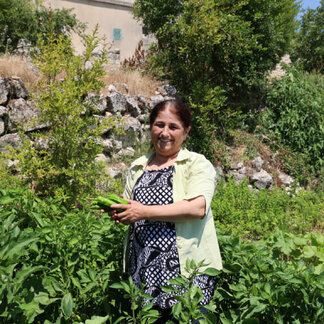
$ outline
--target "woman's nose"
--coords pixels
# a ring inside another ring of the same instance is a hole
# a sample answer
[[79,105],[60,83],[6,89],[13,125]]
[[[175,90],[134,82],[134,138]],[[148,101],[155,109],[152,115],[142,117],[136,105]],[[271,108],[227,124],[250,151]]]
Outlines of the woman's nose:
[[168,135],[169,130],[167,126],[166,126],[164,127],[163,128],[161,134],[162,135]]

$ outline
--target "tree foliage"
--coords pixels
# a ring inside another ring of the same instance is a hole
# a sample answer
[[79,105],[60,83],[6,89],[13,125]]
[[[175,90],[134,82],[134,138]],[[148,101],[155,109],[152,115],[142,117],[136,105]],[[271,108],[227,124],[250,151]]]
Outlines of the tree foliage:
[[295,17],[298,11],[298,5],[292,0],[242,0],[234,2],[227,0],[216,1],[212,0],[159,1],[149,0],[137,0],[134,4],[134,14],[137,19],[142,20],[146,29],[157,37],[157,44],[153,45],[149,62],[149,68],[162,77],[170,80],[184,97],[191,101],[191,105],[194,109],[194,126],[192,130],[192,148],[208,155],[210,132],[217,129],[223,134],[230,127],[235,126],[240,119],[240,112],[251,108],[257,96],[261,81],[268,70],[273,68],[275,64],[287,50],[296,26]]
[[304,70],[309,72],[314,70],[319,73],[324,73],[324,0],[322,0],[319,7],[316,9],[310,9],[306,11],[302,17],[301,22],[300,28],[296,34],[294,42],[294,46],[292,54],[292,59],[300,62],[300,64]]
[[103,65],[106,61],[106,51],[102,50],[101,55],[93,57],[92,52],[99,44],[96,29],[93,34],[86,37],[85,42],[85,54],[81,56],[74,55],[70,39],[61,35],[57,37],[53,31],[46,40],[40,40],[39,46],[41,53],[35,58],[35,64],[44,75],[44,79],[39,80],[35,100],[39,113],[39,117],[36,121],[36,125],[47,125],[49,129],[46,133],[30,133],[24,142],[24,148],[15,153],[20,162],[21,173],[28,183],[32,183],[36,193],[52,197],[59,197],[68,205],[73,204],[79,199],[93,193],[96,184],[104,169],[95,159],[101,149],[98,140],[103,131],[103,128],[107,129],[112,123],[112,119],[106,118],[101,120],[96,114],[96,104],[99,99],[99,91],[104,85],[102,78],[105,73]]
[[255,78],[259,78],[266,71],[273,67],[275,62],[285,53],[296,26],[294,18],[298,11],[298,7],[293,0],[268,1],[254,0],[243,0],[234,2],[226,0],[218,1],[208,0],[204,1],[192,0],[180,1],[170,0],[166,1],[142,0],[136,0],[134,6],[134,16],[142,21],[148,32],[154,33],[158,41],[158,45],[155,49],[153,61],[162,71],[165,76],[171,79],[182,93],[192,95],[195,89],[207,83],[210,88],[221,86],[230,98],[242,97]]
[[38,34],[46,35],[49,30],[51,25],[54,25],[55,34],[67,34],[72,31],[80,32],[83,31],[85,26],[77,20],[75,15],[68,9],[59,9],[51,10],[30,0],[0,0],[0,52],[10,52],[16,49],[19,40],[23,38],[29,41],[32,45],[36,45]]

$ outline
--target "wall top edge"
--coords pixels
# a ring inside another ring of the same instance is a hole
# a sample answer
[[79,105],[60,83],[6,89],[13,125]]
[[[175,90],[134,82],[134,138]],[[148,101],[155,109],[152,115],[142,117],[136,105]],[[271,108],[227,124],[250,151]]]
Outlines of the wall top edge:
[[129,7],[129,8],[133,6],[134,0],[87,0],[90,2],[94,2],[105,3],[109,4],[122,6],[125,7]]

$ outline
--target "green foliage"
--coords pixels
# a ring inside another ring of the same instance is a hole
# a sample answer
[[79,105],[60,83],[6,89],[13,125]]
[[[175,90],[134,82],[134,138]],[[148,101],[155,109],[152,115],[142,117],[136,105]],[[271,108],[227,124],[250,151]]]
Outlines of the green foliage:
[[320,170],[323,165],[324,147],[324,102],[323,79],[314,78],[302,73],[295,69],[290,69],[287,75],[279,80],[274,80],[267,93],[266,103],[268,108],[263,115],[262,125],[271,138],[287,147],[292,151],[302,153],[306,155],[315,172]]
[[59,199],[52,199],[42,200],[34,196],[31,191],[23,187],[0,189],[0,226],[1,230],[0,243],[0,296],[1,300],[0,313],[1,323],[42,323],[46,320],[52,323],[69,323],[73,321],[85,321],[93,315],[99,315],[104,316],[111,313],[118,305],[114,291],[109,288],[110,283],[120,281],[120,275],[118,271],[121,267],[122,252],[121,237],[125,234],[124,227],[117,226],[111,221],[109,216],[91,212],[85,209],[75,210],[67,210],[61,203]]
[[220,275],[214,296],[214,303],[216,307],[216,313],[219,317],[219,323],[319,323],[324,321],[323,298],[324,289],[323,282],[323,258],[324,246],[323,235],[318,233],[308,234],[304,236],[298,236],[288,233],[277,231],[266,240],[255,242],[242,241],[237,238],[219,235],[219,239],[224,263],[224,269]]
[[71,32],[72,30],[80,33],[83,31],[85,26],[77,20],[75,15],[71,13],[71,10],[65,9],[60,9],[50,10],[41,5],[35,5],[34,1],[30,0],[13,0],[9,1],[5,0],[0,0],[0,52],[10,52],[16,49],[18,41],[22,38],[26,39],[34,45],[36,45],[38,34],[46,35],[50,28],[51,24],[54,24],[54,29],[57,34],[65,34]]
[[303,69],[308,72],[315,71],[319,73],[324,73],[324,1],[322,0],[319,6],[315,9],[308,9],[303,15],[301,19],[301,25],[299,29],[296,33],[293,45],[293,50],[291,54],[292,59],[298,62]]
[[[151,297],[146,295],[129,280],[125,281],[121,276],[122,244],[126,227],[115,225],[106,214],[94,213],[86,206],[76,209],[68,209],[63,206],[60,199],[40,199],[25,187],[15,186],[11,187],[0,181],[0,321],[5,324],[14,323],[60,323],[93,324],[126,322],[131,323],[153,323],[158,316],[149,301]],[[322,307],[324,246],[323,235],[319,233],[310,233],[303,236],[277,231],[266,239],[255,242],[249,242],[230,236],[218,235],[225,270],[220,272],[213,269],[207,269],[204,273],[218,277],[215,294],[208,308],[209,313],[204,321],[208,323],[246,323],[254,318],[255,323],[291,322],[310,323],[321,323],[324,315]],[[170,286],[165,288],[174,291],[179,303],[172,309],[174,318],[185,324],[190,319],[202,317],[198,305],[201,298],[201,292],[193,283],[192,278],[199,274],[202,263],[195,264],[188,260],[186,270],[190,275],[186,278],[182,276],[170,282]],[[302,208],[304,212],[308,205],[306,201]],[[311,218],[305,213],[305,222]],[[147,305],[142,304],[144,299],[148,301]]]
[[155,71],[158,76],[168,79],[191,104],[194,109],[194,120],[192,132],[192,148],[209,156],[213,155],[209,139],[211,130],[218,136],[225,136],[228,128],[234,127],[241,122],[243,117],[242,112],[258,107],[265,72],[273,68],[278,60],[286,51],[296,25],[294,19],[298,11],[298,5],[292,0],[245,0],[236,2],[228,1],[199,0],[171,1],[137,0],[134,4],[134,14],[138,19],[142,19],[147,30],[153,33],[159,42],[151,48],[147,67],[150,72]]
[[[21,174],[23,174],[27,183],[33,183],[36,192],[43,195],[62,198],[67,205],[74,204],[77,200],[90,195],[94,190],[95,186],[103,172],[103,167],[94,159],[101,150],[98,140],[103,130],[109,127],[113,128],[113,118],[100,118],[96,113],[96,105],[98,96],[89,96],[90,92],[97,95],[103,86],[101,79],[105,73],[103,65],[106,61],[106,52],[102,50],[102,55],[94,58],[91,53],[99,43],[95,30],[92,35],[85,37],[86,48],[84,56],[74,56],[70,40],[61,35],[57,37],[52,31],[46,41],[40,40],[40,48],[42,53],[37,57],[35,62],[39,69],[44,74],[45,80],[39,80],[37,94],[35,98],[36,105],[39,111],[39,117],[34,123],[48,125],[49,131],[42,133],[34,133],[30,135],[34,141],[32,143],[26,135],[23,147],[16,156],[20,161]],[[59,80],[59,75],[64,78]]]
[[259,238],[270,233],[279,228],[285,228],[291,232],[300,233],[304,233],[311,230],[317,226],[323,226],[322,221],[323,210],[324,206],[323,201],[323,193],[316,193],[312,191],[301,190],[297,193],[287,193],[285,189],[276,188],[271,191],[265,190],[261,190],[256,193],[251,191],[246,181],[236,185],[235,181],[230,179],[227,183],[222,182],[217,186],[215,195],[212,202],[212,208],[215,219],[216,227],[221,229],[224,232],[236,236],[246,237],[254,239]]
[[187,259],[185,270],[188,274],[187,277],[180,274],[177,278],[171,279],[167,282],[171,285],[162,288],[164,291],[172,293],[174,298],[178,301],[172,308],[173,317],[180,323],[192,323],[201,320],[205,323],[215,323],[215,317],[212,312],[215,312],[215,306],[210,303],[209,305],[205,305],[204,308],[209,312],[208,316],[202,313],[199,304],[203,299],[204,297],[201,290],[194,282],[194,280],[197,275],[206,274],[212,276],[218,275],[221,272],[213,268],[207,268],[204,272],[200,271],[200,268],[207,265],[202,261],[197,264],[192,260]]
[[149,301],[154,298],[144,292],[144,287],[137,287],[130,276],[127,281],[122,281],[119,283],[114,283],[109,287],[116,289],[122,290],[126,293],[122,296],[126,299],[131,301],[130,309],[124,309],[121,311],[122,315],[113,323],[116,324],[121,322],[124,323],[137,323],[150,324],[156,322],[159,316],[159,312],[153,309],[153,303]]

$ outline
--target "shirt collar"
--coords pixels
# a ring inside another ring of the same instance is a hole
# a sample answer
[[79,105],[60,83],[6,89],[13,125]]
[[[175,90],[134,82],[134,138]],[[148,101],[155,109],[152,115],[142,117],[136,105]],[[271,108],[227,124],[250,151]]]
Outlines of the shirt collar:
[[[140,167],[145,168],[153,154],[154,154],[154,151],[152,151],[134,161],[132,165]],[[176,160],[175,163],[183,162],[185,160],[189,159],[190,157],[189,151],[185,148],[181,148],[179,152]]]

